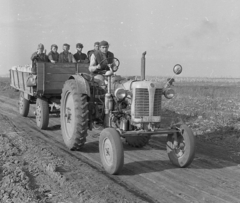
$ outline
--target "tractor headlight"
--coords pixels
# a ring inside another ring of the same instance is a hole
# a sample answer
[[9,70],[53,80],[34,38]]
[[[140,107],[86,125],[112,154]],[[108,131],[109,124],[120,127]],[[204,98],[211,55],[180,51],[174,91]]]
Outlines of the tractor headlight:
[[165,88],[164,95],[167,99],[172,99],[175,95],[175,91],[172,89],[171,88],[167,88],[166,90]]
[[117,99],[119,100],[123,100],[127,95],[127,91],[121,88],[117,88],[119,89],[116,89],[114,94]]

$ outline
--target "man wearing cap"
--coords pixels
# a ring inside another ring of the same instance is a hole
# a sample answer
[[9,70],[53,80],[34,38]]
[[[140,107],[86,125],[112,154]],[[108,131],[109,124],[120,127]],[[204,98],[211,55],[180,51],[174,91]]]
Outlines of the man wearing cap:
[[88,59],[90,60],[90,58],[92,54],[94,51],[95,50],[99,50],[99,45],[100,43],[99,42],[95,42],[94,45],[94,49],[87,52]]
[[44,45],[40,43],[37,48],[37,52],[34,52],[31,57],[32,62],[33,61],[42,62],[49,62],[48,58],[44,52],[43,54],[44,46]]
[[76,63],[76,61],[72,54],[69,52],[70,46],[69,44],[63,44],[63,52],[59,54],[59,62],[64,63]]
[[80,63],[80,62],[89,63],[89,61],[86,54],[82,53],[83,45],[84,44],[78,43],[76,45],[77,53],[74,54],[74,57],[77,62]]
[[51,45],[51,50],[48,55],[48,57],[51,63],[55,63],[59,61],[59,53],[57,52],[58,46],[56,44],[52,44],[54,45]]
[[[109,45],[107,41],[101,41],[99,45],[99,50],[94,50],[94,51],[90,58],[90,62],[89,71],[92,72],[97,72],[99,70],[108,70],[108,64],[113,64],[114,66],[114,59],[113,61],[114,55],[112,52],[108,51]],[[105,58],[106,60],[103,62],[102,62]]]

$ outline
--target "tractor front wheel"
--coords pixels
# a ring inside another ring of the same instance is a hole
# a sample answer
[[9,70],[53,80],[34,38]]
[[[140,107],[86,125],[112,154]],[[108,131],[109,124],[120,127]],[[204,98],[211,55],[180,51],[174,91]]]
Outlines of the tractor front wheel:
[[123,166],[124,162],[124,157],[123,146],[120,137],[119,133],[114,129],[112,128],[106,128],[100,133],[99,148],[100,155],[101,161],[106,172],[113,175],[118,174],[121,170]]
[[179,129],[180,131],[179,133],[175,133],[167,136],[167,150],[168,156],[171,162],[175,165],[179,167],[186,167],[190,165],[194,158],[195,154],[195,138],[191,129],[185,125],[181,125]]

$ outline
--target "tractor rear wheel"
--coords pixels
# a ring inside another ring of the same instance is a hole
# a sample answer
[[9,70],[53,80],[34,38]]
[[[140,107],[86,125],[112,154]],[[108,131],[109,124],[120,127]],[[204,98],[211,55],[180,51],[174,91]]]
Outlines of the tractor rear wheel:
[[62,90],[61,99],[61,126],[63,139],[67,147],[71,150],[78,150],[83,147],[86,141],[88,127],[88,123],[89,119],[88,118],[89,115],[87,96],[86,94],[82,94],[77,91],[77,82],[74,80],[70,80],[66,81]]
[[41,129],[47,129],[49,121],[49,105],[47,100],[42,98],[37,98],[36,105],[36,110],[35,112],[36,116],[36,120],[37,126]]
[[128,136],[130,137],[125,137],[124,139],[125,143],[126,143],[131,146],[134,147],[141,148],[148,144],[150,139],[150,136]]
[[195,154],[195,138],[192,131],[189,127],[185,125],[181,125],[180,128],[179,128],[181,132],[169,135],[168,134],[167,141],[167,150],[168,156],[170,160],[175,166],[182,167],[186,167],[190,165],[194,158]]
[[18,104],[19,109],[19,113],[24,117],[28,117],[27,116],[29,112],[30,103],[29,100],[25,99],[24,97],[24,93],[22,92],[20,92]]
[[105,128],[100,134],[99,145],[99,149],[101,161],[106,172],[113,175],[118,174],[121,170],[123,166],[124,162],[124,155],[122,142],[119,134],[115,129],[111,128]]

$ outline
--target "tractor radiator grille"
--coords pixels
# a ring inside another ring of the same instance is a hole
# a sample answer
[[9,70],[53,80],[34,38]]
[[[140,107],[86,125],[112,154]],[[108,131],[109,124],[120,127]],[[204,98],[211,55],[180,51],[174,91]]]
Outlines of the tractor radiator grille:
[[162,93],[162,89],[157,89],[155,90],[154,101],[154,107],[153,116],[160,116],[161,112],[161,105]]
[[136,88],[135,97],[135,117],[149,116],[149,93],[147,88]]
[[[135,117],[138,118],[145,116],[149,116],[149,93],[147,88],[136,88],[135,97]],[[155,92],[154,99],[153,112],[153,116],[160,116],[161,112],[161,103],[162,93],[162,89],[156,89]]]

